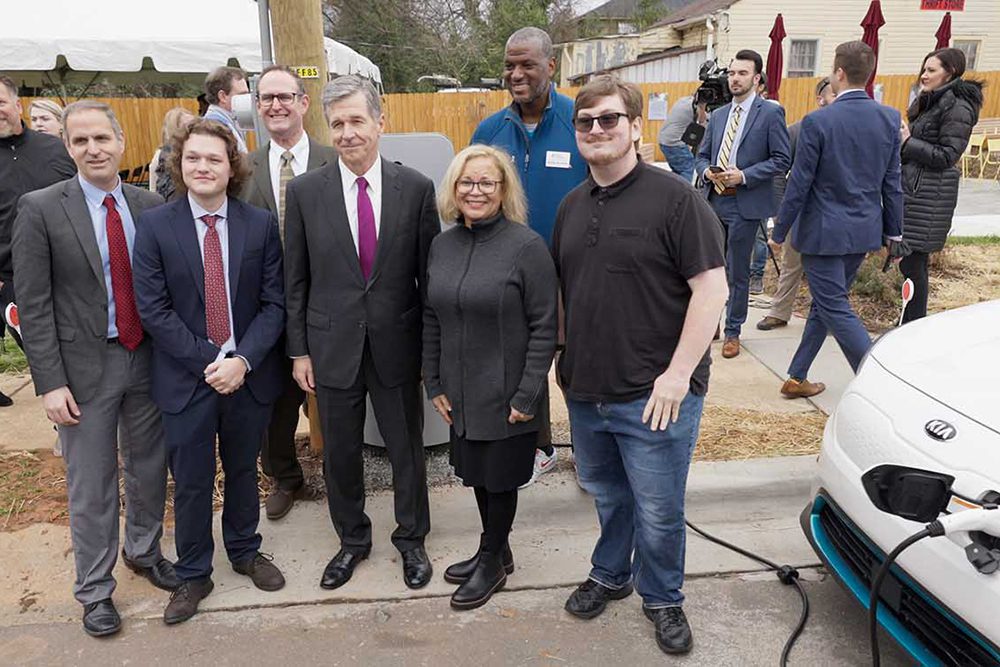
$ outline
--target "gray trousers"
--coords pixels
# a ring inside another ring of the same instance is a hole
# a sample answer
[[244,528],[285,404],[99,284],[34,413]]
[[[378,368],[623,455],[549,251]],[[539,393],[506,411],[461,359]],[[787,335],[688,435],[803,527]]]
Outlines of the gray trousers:
[[82,605],[111,597],[116,585],[112,572],[118,556],[120,521],[119,473],[118,458],[120,452],[123,464],[126,520],[124,550],[129,559],[145,567],[159,561],[166,489],[166,456],[160,411],[151,400],[151,342],[146,341],[133,353],[116,343],[108,342],[108,352],[97,392],[86,403],[78,403],[80,412],[79,424],[58,428],[67,469],[70,523],[76,570],[74,595]]
[[786,241],[783,245],[782,251],[781,274],[768,316],[787,322],[790,321],[795,301],[804,272],[800,253],[791,247],[791,243]]

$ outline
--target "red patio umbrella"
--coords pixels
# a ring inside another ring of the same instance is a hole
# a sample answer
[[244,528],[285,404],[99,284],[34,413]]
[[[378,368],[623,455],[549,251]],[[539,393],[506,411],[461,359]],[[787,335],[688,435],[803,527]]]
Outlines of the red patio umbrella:
[[878,31],[885,24],[885,20],[881,10],[880,0],[872,0],[867,13],[860,24],[863,29],[862,41],[871,47],[874,52],[876,61],[876,66],[873,70],[865,89],[869,96],[873,98],[873,85],[877,69],[878,53],[879,49],[878,42]]
[[783,69],[783,60],[782,41],[786,36],[782,15],[778,13],[769,36],[771,43],[768,54],[766,67],[768,96],[771,100],[778,101]]
[[951,12],[946,12],[935,34],[937,41],[935,46],[935,50],[946,48],[950,45],[952,30],[952,21]]

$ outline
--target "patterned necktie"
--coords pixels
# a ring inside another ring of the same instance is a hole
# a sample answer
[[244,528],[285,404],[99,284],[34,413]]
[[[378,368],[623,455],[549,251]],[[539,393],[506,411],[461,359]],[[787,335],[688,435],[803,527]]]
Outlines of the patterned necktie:
[[119,343],[129,350],[136,350],[143,338],[143,332],[134,298],[132,274],[126,238],[121,217],[117,210],[114,197],[108,193],[103,202],[106,209],[106,227],[110,264],[110,270],[113,296],[115,303],[115,322],[118,332]]
[[290,151],[286,150],[282,154],[280,158],[279,181],[279,193],[278,210],[279,232],[282,243],[284,240],[285,204],[285,195],[287,183],[295,177],[291,165],[294,156]]
[[220,348],[231,336],[228,304],[225,285],[225,275],[220,240],[215,225],[221,217],[216,215],[205,215],[200,218],[208,228],[205,236],[203,253],[206,312],[206,328],[209,339]]
[[[723,140],[718,159],[718,165],[726,170],[730,165],[729,161],[735,138],[739,125],[742,110],[742,106],[736,106],[733,111]],[[715,190],[718,194],[722,194],[727,187],[720,183],[714,183]]]
[[358,177],[356,181],[358,189],[357,203],[358,215],[358,254],[363,277],[367,281],[371,273],[376,251],[377,240],[374,211],[367,190],[368,183],[364,177]]

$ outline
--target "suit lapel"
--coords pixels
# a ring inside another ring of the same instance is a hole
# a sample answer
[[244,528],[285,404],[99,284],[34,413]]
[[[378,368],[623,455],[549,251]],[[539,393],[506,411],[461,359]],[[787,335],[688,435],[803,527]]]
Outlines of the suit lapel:
[[345,260],[359,283],[364,283],[356,247],[350,228],[350,224],[346,210],[339,161],[332,161],[325,175],[329,182],[322,195],[323,203],[321,211],[327,215],[319,219],[332,219],[332,231],[335,243],[343,254]]
[[741,135],[740,143],[742,143],[744,138],[747,137],[752,129],[753,124],[759,115],[762,105],[768,103],[759,96],[755,97],[747,116]]
[[242,207],[242,203],[235,199],[229,198],[227,227],[228,227],[228,251],[229,256],[228,269],[231,301],[230,308],[234,308],[237,297],[237,287],[239,283],[240,273],[246,238],[246,229]]
[[62,204],[70,224],[80,243],[85,255],[106,299],[108,298],[103,269],[103,264],[89,209],[82,189],[77,178],[75,177],[66,182],[63,192]]
[[399,219],[398,215],[401,193],[398,165],[382,157],[382,183],[380,223],[376,251],[376,255],[369,280],[374,282],[387,258],[398,227]]
[[253,158],[254,162],[253,177],[269,209],[273,212],[277,212],[277,205],[275,201],[274,196],[269,164],[269,159],[270,141],[262,150],[254,152]]
[[175,215],[171,221],[173,230],[182,254],[186,261],[197,289],[198,294],[203,304],[205,300],[204,271],[195,223],[188,199],[185,195],[178,200],[174,210]]
[[328,148],[309,138],[309,155],[307,163],[307,171],[311,171],[322,167],[328,164]]

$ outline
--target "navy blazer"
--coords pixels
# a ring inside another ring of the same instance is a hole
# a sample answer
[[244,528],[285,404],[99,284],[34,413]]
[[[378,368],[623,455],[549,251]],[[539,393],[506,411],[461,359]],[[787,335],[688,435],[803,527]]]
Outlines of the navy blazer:
[[[136,305],[145,330],[153,340],[152,398],[159,408],[169,414],[179,413],[189,404],[198,386],[204,382],[204,369],[217,358],[220,349],[209,340],[206,329],[204,267],[192,212],[186,196],[174,201],[145,211],[138,217],[133,260],[133,273]],[[257,402],[267,405],[275,400],[284,386],[277,342],[284,328],[284,300],[282,254],[276,219],[273,214],[230,197],[228,201],[228,275],[237,354],[248,360],[252,370],[246,377],[246,384]]]
[[829,255],[861,254],[882,248],[884,236],[901,236],[903,201],[900,174],[900,115],[897,110],[877,103],[862,90],[853,90],[842,93],[833,104],[813,112],[803,119],[794,160],[783,203],[771,238],[783,243],[791,227],[791,245],[802,254]]
[[[788,130],[786,126],[784,109],[778,104],[769,102],[758,95],[754,100],[748,113],[737,149],[736,167],[743,172],[745,183],[736,187],[736,201],[741,217],[748,219],[762,219],[774,216],[777,209],[774,188],[775,177],[787,174],[791,161]],[[717,109],[710,115],[708,125],[696,158],[696,171],[700,177],[708,167],[717,164],[732,102]],[[714,185],[704,178],[703,195],[708,198]]]

